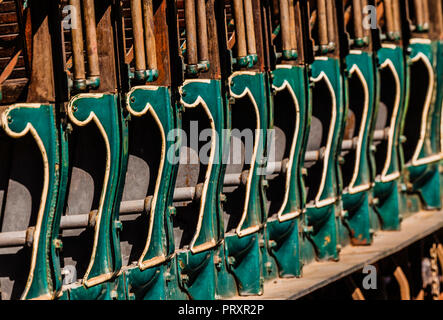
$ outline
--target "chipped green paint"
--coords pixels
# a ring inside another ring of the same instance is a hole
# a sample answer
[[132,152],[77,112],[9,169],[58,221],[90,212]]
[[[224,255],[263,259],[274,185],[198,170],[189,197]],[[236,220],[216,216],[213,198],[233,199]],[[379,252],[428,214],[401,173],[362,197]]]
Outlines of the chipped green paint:
[[339,198],[340,191],[342,187],[338,161],[341,141],[344,127],[345,109],[346,80],[342,75],[340,64],[338,59],[324,57],[316,59],[312,65],[312,76],[314,83],[320,81],[324,81],[330,91],[331,97],[333,104],[331,107],[333,116],[331,129],[329,133],[329,144],[323,165],[323,188],[321,189],[312,204],[308,202],[306,212],[306,225],[312,228],[307,235],[305,232],[303,243],[306,248],[302,248],[303,256],[303,264],[312,261],[314,251],[317,259],[338,259],[338,228],[336,218],[337,212],[341,209]]
[[199,207],[199,215],[196,232],[188,249],[181,249],[177,251],[177,263],[180,285],[192,299],[215,299],[216,295],[217,269],[214,262],[218,243],[219,183],[220,172],[222,167],[223,144],[216,140],[216,136],[220,137],[225,123],[223,101],[220,80],[187,80],[180,89],[181,95],[181,103],[184,109],[200,107],[209,119],[212,132],[210,157]]
[[117,289],[123,287],[121,277],[116,277],[121,267],[121,260],[118,230],[118,215],[115,203],[119,188],[119,182],[121,171],[121,158],[122,152],[121,121],[118,100],[118,96],[109,94],[81,94],[72,98],[68,107],[68,116],[75,126],[84,126],[93,121],[99,129],[105,142],[107,153],[106,159],[107,163],[104,183],[101,193],[101,198],[94,233],[94,246],[90,262],[81,285],[68,289],[70,299],[116,299],[124,297],[124,291]]
[[[440,138],[438,132],[433,126],[433,118],[437,110],[440,106],[436,106],[436,82],[437,78],[434,70],[437,64],[437,58],[438,42],[419,39],[411,39],[410,50],[411,48],[410,63],[413,64],[419,61],[425,64],[429,77],[429,86],[425,102],[423,108],[420,129],[421,130],[419,140],[414,149],[414,153],[411,160],[406,165],[407,175],[405,172],[404,176],[410,186],[408,192],[412,194],[411,201],[415,201],[419,198],[424,209],[435,209],[441,207],[439,170],[438,163],[441,157],[438,149],[436,149]],[[415,79],[410,79],[412,86]],[[413,107],[409,104],[409,108]]]
[[[443,138],[442,140],[443,134],[443,96],[443,40],[438,41],[437,63],[436,67],[437,73],[437,88],[436,107],[440,106],[438,110],[440,118],[440,124],[438,128],[440,144],[439,149],[443,156]],[[441,194],[443,198],[443,162],[441,159],[440,164],[440,180]]]
[[[381,70],[385,70],[390,72],[396,84],[395,92],[393,92],[394,100],[394,108],[391,117],[389,126],[390,130],[386,150],[386,161],[380,174],[375,177],[374,196],[378,201],[375,207],[381,221],[381,227],[385,230],[397,230],[400,226],[401,216],[399,186],[402,167],[402,161],[400,137],[402,124],[407,105],[406,71],[405,56],[401,47],[393,45],[388,45],[380,49],[377,53]],[[383,87],[383,82],[379,84]]]
[[[173,198],[173,189],[171,185],[174,174],[174,162],[168,161],[168,150],[173,147],[174,141],[167,139],[168,132],[176,128],[175,112],[171,104],[170,88],[165,87],[142,86],[132,88],[127,97],[127,105],[128,115],[125,123],[129,123],[131,118],[138,117],[154,116],[164,139],[162,144],[164,149],[161,170],[157,178],[158,185],[151,203],[155,204],[148,214],[150,218],[149,235],[142,255],[139,259],[137,265],[131,265],[124,271],[126,291],[129,299],[162,300],[180,298],[178,283],[176,273],[174,253],[174,242],[170,222],[173,213],[171,210]],[[128,151],[128,139],[123,139],[123,149]],[[122,186],[126,176],[122,175]],[[126,158],[129,153],[125,152]]]
[[[262,170],[266,167],[265,151],[266,141],[266,130],[272,121],[269,115],[270,105],[268,101],[269,94],[265,74],[258,72],[247,71],[233,73],[229,80],[229,86],[231,97],[238,99],[247,96],[251,101],[255,108],[257,123],[256,129],[261,129],[254,142],[255,150],[255,158],[252,162],[248,179],[248,186],[244,206],[239,206],[242,218],[235,231],[225,234],[225,246],[226,258],[229,271],[233,273],[236,279],[239,294],[246,295],[261,294],[263,289],[263,273],[264,265],[262,261],[262,253],[267,251],[265,238],[261,224],[264,215],[262,197],[264,195]],[[266,265],[273,269],[272,260]],[[260,248],[260,242],[264,245]]]
[[[276,260],[278,264],[279,274],[282,277],[295,276],[301,276],[301,265],[299,233],[299,228],[303,217],[302,212],[305,206],[305,198],[304,183],[302,173],[306,144],[304,143],[309,132],[307,129],[309,118],[309,86],[306,69],[304,67],[292,66],[278,66],[273,72],[273,83],[274,90],[289,90],[293,96],[296,109],[298,127],[296,128],[290,162],[290,169],[288,170],[287,195],[287,199],[278,213],[277,216],[269,217],[266,223],[266,228],[269,239],[273,245],[269,250]],[[286,106],[274,105],[274,108],[281,108]],[[292,106],[291,102],[287,105]]]
[[24,291],[21,299],[53,299],[59,287],[60,276],[54,277],[54,273],[60,275],[60,268],[58,260],[58,253],[53,244],[54,236],[53,228],[57,220],[56,216],[58,212],[57,201],[60,172],[60,159],[58,130],[55,118],[55,109],[53,105],[28,104],[18,104],[8,107],[3,113],[1,122],[3,129],[10,137],[18,139],[28,134],[32,135],[41,153],[44,171],[43,176],[42,201],[40,202],[34,234],[30,264],[30,270]]
[[[357,137],[357,146],[355,152],[355,158],[353,163],[345,163],[344,166],[352,166],[353,170],[351,179],[348,186],[344,186],[342,195],[343,207],[345,213],[343,217],[345,223],[349,230],[349,234],[344,235],[350,238],[351,243],[358,245],[362,244],[367,245],[372,242],[371,221],[373,218],[372,208],[369,204],[369,198],[372,186],[371,161],[371,154],[370,145],[372,133],[375,107],[376,90],[375,75],[374,58],[372,54],[364,51],[352,50],[346,58],[347,69],[349,70],[348,79],[355,76],[358,80],[361,86],[363,94],[361,98],[362,102],[361,122],[358,122],[359,126],[355,128],[354,137]],[[349,96],[347,103],[352,103]]]

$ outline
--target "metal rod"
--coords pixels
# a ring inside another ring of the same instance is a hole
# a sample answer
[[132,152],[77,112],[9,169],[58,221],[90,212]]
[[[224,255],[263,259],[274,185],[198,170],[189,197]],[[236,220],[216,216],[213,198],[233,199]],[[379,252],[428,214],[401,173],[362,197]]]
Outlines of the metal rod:
[[320,150],[316,150],[312,151],[307,151],[305,154],[305,161],[309,162],[316,161],[320,160],[322,157],[322,151]]
[[361,0],[353,0],[353,12],[354,30],[355,38],[359,39],[363,38],[364,34],[363,35],[362,16],[363,16],[362,9],[362,5]]
[[440,30],[440,32],[443,32],[443,12],[442,8],[443,4],[442,1],[436,1],[435,8],[433,9],[437,12],[436,17],[435,26],[437,30]]
[[0,247],[5,247],[24,246],[26,243],[26,231],[16,231],[12,232],[6,232],[0,233]]
[[422,1],[420,0],[414,0],[415,16],[417,25],[422,27],[424,23],[424,19]]
[[236,31],[237,53],[238,57],[243,57],[247,56],[246,39],[245,22],[244,17],[243,4],[243,0],[233,0],[234,5],[235,27]]
[[282,47],[283,51],[288,51],[292,49],[291,40],[289,16],[289,9],[288,0],[279,0],[280,14],[280,23],[282,35]]
[[206,8],[206,0],[197,0],[197,7],[198,35],[198,39],[199,61],[209,61],[208,37],[207,25]]
[[387,140],[389,137],[389,128],[386,129],[388,130],[375,130],[373,135],[373,139],[374,141],[378,141]]
[[[356,138],[352,139],[343,140],[341,148],[343,150],[349,150],[356,149],[358,146],[358,142]],[[385,130],[375,130],[373,136],[373,141],[380,141],[387,140],[389,137],[389,133]]]
[[143,8],[144,26],[146,54],[147,62],[149,70],[157,70],[158,68],[156,47],[155,34],[154,16],[153,11],[153,0],[143,0]]
[[60,226],[61,229],[74,229],[87,227],[89,223],[89,214],[80,214],[78,215],[68,215],[62,216]]
[[[67,215],[61,216],[60,229],[81,229],[93,226],[95,219],[96,210],[88,214]],[[136,213],[147,212],[151,211],[152,196],[149,196],[144,199],[138,200],[125,201],[121,202],[119,212],[121,216],[128,216]],[[31,236],[27,234],[29,229],[24,231],[4,232],[0,234],[0,247],[7,247],[22,246],[32,241]],[[175,188],[173,198],[175,202],[192,201],[199,198],[202,194],[199,190],[203,187],[201,184],[194,187]],[[246,182],[249,172],[246,171],[239,173],[226,174],[224,178],[224,186],[238,186]],[[287,158],[281,162],[268,163],[268,168],[270,168],[268,175],[284,172],[285,162],[287,163]],[[324,149],[305,152],[305,161],[318,161],[323,157]]]
[[[363,30],[364,36],[369,38],[370,34],[370,28],[366,27],[363,27]],[[368,0],[362,0],[362,9],[363,11],[366,7],[367,9],[368,4]],[[363,26],[363,21],[362,24]]]
[[401,20],[400,9],[400,5],[399,0],[393,0],[393,12],[394,26],[394,30],[399,36],[401,32]]
[[428,27],[430,22],[429,15],[429,5],[428,1],[430,0],[422,0],[423,14],[424,25],[426,29]]
[[297,50],[297,41],[296,32],[295,13],[295,9],[294,0],[289,0],[289,17],[290,33],[291,39],[292,49]]
[[327,30],[328,24],[326,12],[326,7],[325,0],[317,0],[317,22],[318,30],[319,44],[322,46],[327,46],[328,44],[328,35]]
[[252,1],[250,0],[244,0],[245,21],[246,25],[247,38],[248,54],[253,55],[257,54],[256,43],[255,30],[255,26],[253,12]]
[[385,20],[387,33],[388,35],[392,35],[393,34],[395,29],[394,26],[393,6],[392,0],[385,0],[384,3]]
[[88,58],[89,77],[99,77],[100,75],[97,39],[96,24],[95,15],[94,0],[83,0],[83,6],[84,20],[86,32],[86,42]]
[[198,65],[197,38],[196,22],[195,9],[195,0],[185,0],[185,11],[186,29],[186,33],[187,59],[189,65]]
[[145,47],[144,43],[143,26],[143,21],[141,0],[131,0],[130,4],[131,6],[131,11],[133,30],[134,44],[135,68],[136,72],[142,72],[144,77],[144,71],[146,70]]
[[328,45],[329,44],[333,44],[336,42],[335,39],[335,23],[334,16],[335,18],[334,10],[334,6],[332,1],[328,1],[326,0],[327,24]]
[[85,65],[84,51],[83,34],[82,28],[81,9],[80,0],[70,0],[70,4],[74,9],[72,13],[74,18],[75,24],[71,29],[72,39],[72,49],[74,72],[74,80],[86,80]]

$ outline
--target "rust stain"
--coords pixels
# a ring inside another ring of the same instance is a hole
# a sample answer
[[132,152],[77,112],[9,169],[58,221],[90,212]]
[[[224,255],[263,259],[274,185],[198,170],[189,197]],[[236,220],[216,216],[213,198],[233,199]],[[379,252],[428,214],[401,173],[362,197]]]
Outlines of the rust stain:
[[331,240],[330,236],[326,236],[325,239],[325,245],[329,244],[331,241]]

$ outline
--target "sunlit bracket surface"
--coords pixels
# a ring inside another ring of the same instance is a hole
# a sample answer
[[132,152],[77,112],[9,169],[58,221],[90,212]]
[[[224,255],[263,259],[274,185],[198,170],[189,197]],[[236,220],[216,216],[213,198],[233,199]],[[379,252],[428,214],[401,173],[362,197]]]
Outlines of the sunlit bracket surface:
[[[410,43],[411,54],[410,56],[411,64],[421,61],[426,67],[429,78],[429,86],[428,86],[422,112],[422,117],[420,120],[420,136],[418,142],[411,160],[406,166],[408,175],[405,175],[411,185],[410,192],[418,194],[423,202],[424,209],[441,208],[440,189],[440,183],[438,166],[438,162],[441,158],[441,153],[438,148],[436,149],[437,144],[436,140],[440,138],[438,130],[434,130],[432,118],[439,116],[436,111],[438,108],[435,104],[436,92],[435,87],[437,78],[434,71],[437,61],[436,57],[437,49],[437,42],[432,42],[426,39],[411,39]],[[411,78],[410,82],[412,86],[414,81],[419,81],[421,80]],[[409,112],[413,106],[409,103]],[[411,125],[406,122],[405,126]]]
[[[346,63],[349,70],[348,78],[357,77],[363,93],[361,100],[362,104],[358,106],[362,108],[361,115],[360,126],[355,128],[355,132],[353,134],[357,141],[355,152],[355,158],[353,163],[344,163],[343,166],[350,166],[353,168],[352,173],[352,177],[349,184],[344,186],[342,197],[344,213],[344,223],[349,230],[340,236],[346,239],[349,237],[352,244],[356,245],[369,244],[372,242],[371,221],[376,219],[370,201],[370,192],[373,182],[371,171],[370,139],[374,116],[376,87],[375,80],[375,73],[374,58],[372,54],[358,50],[351,50],[349,55],[346,58]],[[346,244],[347,240],[341,239],[342,244]],[[348,96],[354,93],[349,90]],[[349,97],[349,104],[351,100]]]
[[[314,84],[324,80],[332,98],[332,105],[324,106],[331,108],[332,119],[327,142],[324,159],[321,185],[319,191],[312,204],[307,203],[306,218],[306,224],[313,227],[313,232],[309,235],[308,240],[304,241],[302,249],[302,258],[304,263],[308,263],[312,261],[316,255],[318,259],[338,259],[338,252],[337,248],[338,242],[336,216],[341,210],[339,198],[341,187],[338,157],[340,151],[339,144],[341,142],[344,128],[345,104],[344,99],[346,80],[341,74],[340,61],[337,59],[325,57],[316,58],[312,66],[312,76]],[[309,180],[309,174],[306,179]]]
[[272,255],[274,256],[278,264],[280,277],[297,276],[301,276],[301,264],[299,230],[303,211],[305,207],[305,193],[302,172],[308,132],[307,127],[309,119],[309,86],[305,67],[284,65],[280,65],[272,72],[273,78],[272,84],[275,91],[278,92],[288,89],[293,100],[283,105],[278,105],[274,104],[274,108],[288,108],[293,107],[296,109],[295,113],[297,118],[295,123],[293,140],[291,144],[290,157],[287,170],[285,176],[286,181],[284,190],[280,191],[284,193],[284,201],[276,216],[268,217],[266,228],[269,240],[276,243],[272,246],[268,246]]
[[115,278],[121,267],[120,245],[118,232],[119,226],[118,216],[120,199],[118,194],[121,187],[121,155],[128,152],[121,149],[121,115],[117,96],[110,94],[80,94],[72,98],[68,106],[68,116],[74,125],[81,127],[93,122],[99,129],[107,150],[105,172],[103,184],[94,230],[94,239],[92,255],[81,285],[69,287],[69,298],[73,300],[84,299],[92,300],[118,298],[114,295],[123,294],[121,277]]
[[[400,226],[400,200],[399,196],[401,164],[400,138],[402,122],[406,109],[406,99],[407,97],[405,59],[402,47],[394,45],[383,45],[383,47],[377,52],[381,71],[390,72],[395,82],[395,92],[391,92],[394,96],[394,105],[391,117],[388,121],[389,127],[389,133],[387,145],[386,160],[383,166],[381,174],[376,176],[374,189],[374,197],[379,200],[376,206],[376,211],[380,218],[382,230],[398,230]],[[379,85],[383,86],[382,81]]]
[[[267,101],[266,79],[264,74],[260,72],[254,72],[240,71],[231,75],[229,79],[230,96],[236,99],[248,97],[255,108],[255,116],[257,120],[256,127],[258,133],[255,137],[254,145],[249,174],[247,180],[244,204],[239,204],[238,209],[241,213],[241,219],[234,232],[225,233],[225,248],[229,270],[234,274],[237,282],[239,295],[254,295],[261,294],[263,289],[262,260],[260,245],[260,240],[262,231],[263,205],[262,201],[264,193],[263,188],[263,176],[266,163],[264,156],[266,141],[266,131],[269,121],[269,107]],[[235,104],[232,108],[239,107]]]
[[[10,137],[18,139],[31,134],[41,153],[43,165],[44,182],[33,239],[30,270],[24,291],[20,299],[51,299],[55,298],[60,287],[61,280],[58,253],[52,242],[58,237],[58,232],[54,226],[57,222],[60,209],[57,205],[58,187],[59,187],[60,161],[58,131],[55,120],[55,113],[53,105],[27,104],[17,104],[9,107],[2,113],[1,118],[2,128]],[[53,271],[56,276],[54,280]]]
[[223,144],[219,143],[217,136],[221,136],[224,123],[224,117],[223,102],[221,94],[221,82],[216,80],[187,80],[180,89],[181,97],[181,103],[184,108],[202,108],[208,118],[212,132],[211,141],[211,149],[199,207],[199,216],[196,230],[188,250],[177,250],[177,257],[178,272],[181,276],[187,275],[185,282],[182,276],[181,285],[192,299],[215,299],[216,291],[216,269],[214,261],[218,243],[218,187],[218,182],[222,163],[221,159],[223,152]]
[[[173,149],[175,141],[168,139],[168,135],[176,126],[176,115],[171,103],[170,89],[166,87],[150,86],[139,86],[131,89],[127,96],[126,107],[128,111],[128,122],[132,118],[153,117],[158,127],[162,138],[159,170],[155,183],[155,189],[149,212],[144,213],[149,216],[149,224],[148,237],[142,254],[139,258],[137,265],[132,265],[124,268],[125,286],[129,299],[145,299],[155,300],[176,299],[180,297],[176,273],[173,236],[172,231],[172,217],[173,185],[176,165],[168,159],[176,154]],[[131,141],[123,139],[123,149],[128,150]],[[147,132],[154,128],[146,128]]]
[[[440,152],[443,153],[443,114],[443,56],[443,40],[438,41],[437,65],[436,67],[437,73],[437,90],[436,105],[439,106],[440,120],[439,130],[440,134]],[[443,162],[441,159],[440,164],[440,186],[443,190]],[[442,155],[443,160],[443,154]]]

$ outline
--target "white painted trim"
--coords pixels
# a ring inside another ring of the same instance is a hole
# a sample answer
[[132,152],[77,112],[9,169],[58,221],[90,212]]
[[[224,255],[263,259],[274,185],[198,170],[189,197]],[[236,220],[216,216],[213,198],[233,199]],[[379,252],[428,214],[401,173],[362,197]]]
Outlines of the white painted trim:
[[398,114],[400,108],[401,92],[400,80],[396,69],[393,63],[390,59],[387,59],[381,64],[380,69],[389,68],[395,80],[395,99],[393,112],[391,118],[389,130],[388,147],[387,158],[384,165],[381,175],[381,182],[386,183],[394,180],[400,177],[400,172],[398,171],[388,174],[392,158],[392,153],[391,151],[394,145],[395,141],[394,141],[396,126],[396,121]]
[[364,77],[359,67],[355,63],[350,70],[350,74],[356,73],[360,81],[363,86],[364,92],[364,107],[362,115],[363,115],[359,131],[355,162],[353,176],[350,184],[348,188],[350,194],[355,194],[370,189],[371,185],[370,183],[355,186],[357,178],[358,178],[360,169],[361,152],[368,114],[369,104],[369,91],[366,79]]
[[409,42],[411,43],[409,44],[430,44],[433,42],[429,39],[419,38],[411,38]]
[[382,46],[382,48],[385,48],[394,50],[398,48],[398,46],[393,44],[391,44],[383,43]]

